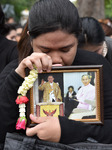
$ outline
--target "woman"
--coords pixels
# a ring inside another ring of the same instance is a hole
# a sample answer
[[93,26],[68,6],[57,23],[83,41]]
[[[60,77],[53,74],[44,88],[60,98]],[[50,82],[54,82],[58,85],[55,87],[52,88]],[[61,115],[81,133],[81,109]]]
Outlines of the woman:
[[17,43],[13,41],[7,40],[5,37],[3,33],[4,33],[4,30],[6,33],[5,28],[5,16],[2,9],[1,4],[0,7],[0,73],[2,72],[6,65],[15,59],[19,58],[18,57]]
[[66,95],[66,98],[71,99],[75,99],[76,97],[75,98],[76,92],[74,91],[74,87],[73,86],[69,86],[68,89],[68,91]]
[[103,64],[104,88],[104,117],[105,121],[103,126],[101,125],[93,125],[87,124],[73,120],[70,120],[65,117],[58,116],[58,118],[52,117],[40,117],[38,118],[30,114],[30,119],[34,122],[39,124],[31,128],[27,128],[26,132],[27,136],[31,136],[36,135],[42,140],[55,142],[66,143],[74,143],[78,142],[85,141],[90,137],[100,142],[105,143],[112,143],[112,137],[111,133],[112,127],[111,125],[112,121],[112,85],[111,86],[112,79],[112,69],[106,60],[101,56],[94,53],[88,52],[81,50],[77,50],[78,41],[78,37],[81,31],[81,25],[78,13],[76,7],[68,0],[42,0],[35,3],[32,8],[29,14],[28,27],[28,31],[26,26],[21,39],[19,43],[19,66],[17,62],[13,62],[9,65],[5,69],[3,73],[0,77],[1,78],[5,77],[2,81],[0,89],[1,94],[0,99],[0,120],[3,120],[0,124],[0,141],[4,141],[5,136],[6,132],[14,132],[15,130],[16,119],[18,118],[18,106],[14,103],[17,96],[17,91],[19,87],[22,83],[24,79],[25,75],[25,69],[28,68],[31,70],[33,69],[33,64],[35,64],[38,69],[38,72],[41,73],[44,71],[50,72],[53,66],[59,66],[82,65],[92,65]]
[[93,52],[95,52],[101,55],[107,59],[112,66],[112,39],[106,36],[105,35],[101,25],[100,24],[95,18],[89,17],[82,17],[81,19],[82,23],[82,27],[83,31],[81,35],[79,37],[79,43],[78,47],[82,49],[87,50]]

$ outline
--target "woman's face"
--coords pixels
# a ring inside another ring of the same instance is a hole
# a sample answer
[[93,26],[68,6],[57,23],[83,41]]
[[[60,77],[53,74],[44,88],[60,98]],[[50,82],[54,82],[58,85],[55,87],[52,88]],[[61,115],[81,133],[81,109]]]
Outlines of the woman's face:
[[87,50],[93,52],[95,52],[101,55],[102,55],[103,50],[104,46],[103,48],[103,42],[102,45],[98,46],[96,45],[86,44],[86,45],[82,47],[82,49]]
[[39,36],[32,40],[31,45],[32,43],[33,50],[34,52],[45,53],[51,57],[52,59],[52,63],[53,65],[58,64],[62,65],[63,66],[68,66],[72,64],[74,59],[76,55],[77,47],[78,42],[76,37],[72,34],[70,34],[60,30],[57,30],[57,31],[46,33]]
[[5,37],[8,39],[14,41],[16,41],[16,30],[11,30],[7,36]]
[[71,88],[69,88],[69,92],[73,92],[73,89]]
[[90,78],[89,80],[88,76],[83,76],[82,79],[82,83],[85,85],[83,86],[87,86],[90,82]]

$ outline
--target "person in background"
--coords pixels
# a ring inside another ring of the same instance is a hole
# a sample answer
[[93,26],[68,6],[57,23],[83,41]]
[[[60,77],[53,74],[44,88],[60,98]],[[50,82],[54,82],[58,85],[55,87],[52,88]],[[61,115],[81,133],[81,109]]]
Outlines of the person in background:
[[2,36],[3,35],[9,40],[16,41],[16,33],[17,35],[16,30],[15,24],[5,24],[4,27],[4,31],[2,32]]
[[107,24],[106,24],[102,22],[100,22],[101,25],[104,31],[106,37],[107,36],[108,36],[112,38],[112,27]]
[[5,17],[1,7],[1,4],[0,7],[0,74],[2,71],[8,63],[9,63],[13,60],[18,58],[18,56],[17,43],[13,41],[11,41],[5,38],[5,36],[3,35],[5,28]]
[[20,40],[23,29],[23,27],[21,25],[17,24],[16,27],[16,41],[19,42],[19,40]]
[[68,89],[68,91],[66,95],[66,98],[72,99],[77,98],[75,97],[76,93],[74,90],[74,87],[73,86],[69,86]]
[[[70,120],[66,117],[62,116],[54,117],[36,117],[30,113],[30,120],[38,125],[26,129],[26,136],[25,140],[29,145],[26,144],[27,148],[31,145],[33,140],[38,138],[44,141],[55,142],[55,144],[59,143],[68,144],[80,142],[85,142],[89,139],[93,139],[97,142],[104,143],[112,143],[112,133],[111,135],[112,127],[112,77],[112,70],[111,66],[106,59],[102,56],[95,53],[90,52],[78,49],[78,38],[80,34],[82,29],[79,15],[76,7],[68,0],[40,0],[35,3],[32,7],[30,11],[28,22],[28,31],[26,26],[24,30],[20,42],[18,43],[19,55],[19,61],[13,61],[5,68],[0,76],[0,80],[4,75],[4,80],[0,81],[0,121],[1,119],[0,128],[0,142],[4,143],[5,137],[7,132],[18,132],[18,145],[19,143],[19,136],[23,130],[16,131],[15,127],[17,119],[19,114],[18,109],[18,105],[16,105],[15,100],[18,96],[17,91],[19,87],[23,82],[25,77],[25,72],[26,68],[32,71],[34,63],[35,64],[40,74],[44,71],[49,72],[52,70],[52,66],[56,66],[60,67],[65,66],[90,65],[103,65],[103,82],[104,86],[103,90],[104,96],[104,125],[88,124],[80,121]],[[33,137],[29,144],[28,136]],[[11,144],[8,146],[12,146]],[[14,139],[11,140],[14,141]]]
[[112,65],[112,39],[106,36],[105,35],[103,30],[99,22],[99,21],[92,17],[82,17],[81,19],[82,23],[82,27],[83,31],[81,35],[79,37],[79,41],[78,46],[79,48],[100,54],[108,60],[111,65]]
[[64,97],[65,107],[65,116],[68,117],[69,117],[69,116],[74,108],[76,108],[79,102],[77,102],[76,95],[76,91],[75,93],[74,88],[71,84],[68,88],[68,91],[65,98]]
[[15,24],[15,20],[13,16],[12,18],[11,16],[7,18],[5,18],[5,23],[8,24]]
[[112,27],[112,19],[108,18],[103,18],[105,19],[98,19],[98,21],[106,24],[111,27]]

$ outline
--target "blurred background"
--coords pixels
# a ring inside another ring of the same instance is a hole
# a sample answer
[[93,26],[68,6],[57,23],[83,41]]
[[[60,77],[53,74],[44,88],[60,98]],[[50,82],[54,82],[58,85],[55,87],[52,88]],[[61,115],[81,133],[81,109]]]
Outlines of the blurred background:
[[[112,26],[112,0],[70,0],[78,9],[80,16],[81,17],[90,16],[95,18],[109,25],[110,26]],[[23,27],[26,22],[29,14],[29,10],[36,0],[0,0],[0,2],[2,6],[3,12],[5,13],[6,23],[18,23],[22,25]]]

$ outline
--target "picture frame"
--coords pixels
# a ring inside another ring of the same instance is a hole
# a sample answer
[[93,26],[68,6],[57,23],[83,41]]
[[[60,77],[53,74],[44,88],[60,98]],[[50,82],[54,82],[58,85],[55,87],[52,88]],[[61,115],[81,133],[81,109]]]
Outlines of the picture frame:
[[[30,101],[27,105],[27,114],[28,126],[35,126],[35,123],[30,120],[29,118],[29,114],[33,114],[38,117],[51,116],[58,117],[58,115],[69,117],[67,118],[70,119],[87,123],[92,124],[103,124],[103,91],[102,70],[102,65],[89,65],[87,66],[72,66],[52,67],[52,71],[48,73],[46,72],[40,73],[38,74],[38,78],[35,82],[33,86],[28,93],[28,98],[29,96]],[[50,87],[49,89],[49,84],[50,80],[53,80],[53,87],[51,90],[52,83],[50,83]],[[46,87],[46,92],[45,90]],[[70,91],[73,90],[72,92]]]

